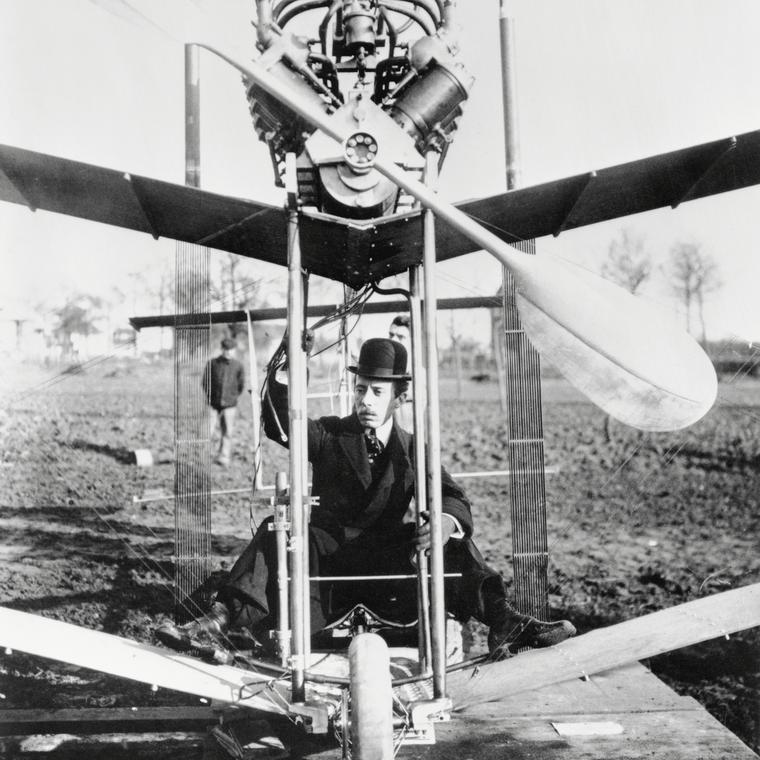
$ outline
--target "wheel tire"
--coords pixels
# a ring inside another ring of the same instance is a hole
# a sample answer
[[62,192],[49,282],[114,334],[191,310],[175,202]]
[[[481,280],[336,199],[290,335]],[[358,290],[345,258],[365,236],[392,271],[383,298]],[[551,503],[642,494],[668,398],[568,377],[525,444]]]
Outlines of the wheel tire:
[[393,760],[393,705],[389,655],[386,643],[379,635],[371,633],[363,633],[354,637],[348,650],[350,667],[351,727],[352,757],[356,760]]

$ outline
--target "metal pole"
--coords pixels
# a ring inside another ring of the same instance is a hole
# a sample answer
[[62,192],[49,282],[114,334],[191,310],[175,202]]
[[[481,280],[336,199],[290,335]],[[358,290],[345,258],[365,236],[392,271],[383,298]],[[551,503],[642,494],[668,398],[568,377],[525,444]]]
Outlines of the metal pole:
[[278,627],[276,633],[276,639],[282,667],[288,667],[291,649],[290,638],[290,628],[288,574],[287,531],[289,527],[287,517],[286,499],[287,485],[287,474],[283,471],[276,474],[273,529],[276,533],[277,570],[278,606]]
[[184,48],[185,58],[185,184],[196,188],[200,187],[200,76],[199,47],[194,44],[186,44]]
[[306,384],[305,357],[302,349],[303,307],[304,302],[296,191],[295,154],[288,153],[287,158],[286,179],[288,194],[288,372],[290,509],[291,507],[291,534],[289,547],[291,587],[290,603],[292,627],[292,689],[294,701],[303,701],[307,650],[306,599],[309,585],[308,566],[304,561],[308,532],[305,511],[306,484],[304,476],[304,466],[307,456],[305,443],[306,421]]
[[[409,269],[411,336],[412,357],[411,362],[413,398],[413,418],[415,465],[415,503],[416,519],[419,526],[422,522],[421,513],[427,503],[427,495],[425,431],[425,416],[426,380],[422,358],[424,350],[422,327],[422,309],[420,293],[420,276],[418,266]],[[420,667],[423,672],[430,668],[432,650],[430,616],[430,600],[428,580],[429,572],[428,557],[424,551],[417,551],[418,579],[418,634],[420,654]]]
[[253,456],[254,466],[254,490],[259,492],[263,487],[262,456],[260,434],[260,411],[259,386],[256,355],[253,331],[253,326],[250,311],[246,311],[249,357],[249,391],[251,399],[252,417]]
[[[339,399],[340,417],[348,416],[352,410],[350,378],[347,368],[350,360],[350,349],[348,339],[348,320],[346,315],[341,318],[340,325],[340,351],[339,374]],[[346,286],[344,286],[344,303],[355,292]]]
[[[431,532],[430,563],[430,602],[433,690],[435,699],[444,698],[446,670],[444,575],[443,547],[441,530],[442,514],[439,401],[438,384],[437,311],[435,272],[436,255],[435,244],[435,216],[432,210],[426,208],[423,213],[423,239],[424,309],[425,320],[427,377],[426,404],[427,453],[426,457],[427,477],[427,503]],[[425,182],[431,193],[437,182],[439,153],[431,148],[426,151]]]
[[511,190],[518,186],[520,177],[519,160],[518,128],[516,114],[516,80],[514,60],[514,23],[509,11],[509,0],[500,0],[500,18],[499,23],[502,66],[503,114],[504,122],[506,173],[507,190]]

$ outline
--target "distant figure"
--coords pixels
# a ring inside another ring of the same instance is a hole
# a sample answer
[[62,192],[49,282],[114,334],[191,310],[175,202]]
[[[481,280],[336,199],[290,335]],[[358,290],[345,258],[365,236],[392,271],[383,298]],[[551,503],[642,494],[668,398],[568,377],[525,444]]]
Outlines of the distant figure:
[[218,422],[221,435],[218,454],[215,462],[226,468],[230,463],[237,403],[245,385],[245,376],[242,364],[234,358],[236,343],[232,338],[224,338],[221,343],[222,353],[207,363],[203,375],[202,384],[209,407],[209,436],[212,437]]
[[[410,362],[412,353],[410,327],[410,317],[406,315],[397,315],[390,324],[388,332],[388,338],[404,345]],[[410,385],[408,389],[400,398],[401,403],[394,413],[394,419],[399,426],[409,433],[413,432],[414,423],[413,404],[413,397]],[[407,365],[407,372],[412,369]]]

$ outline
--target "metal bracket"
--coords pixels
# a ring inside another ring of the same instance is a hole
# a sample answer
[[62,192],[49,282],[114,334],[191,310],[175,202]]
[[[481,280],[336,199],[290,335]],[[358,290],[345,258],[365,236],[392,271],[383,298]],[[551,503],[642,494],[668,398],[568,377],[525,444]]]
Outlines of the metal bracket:
[[291,527],[291,524],[289,516],[289,505],[287,501],[277,501],[274,497],[271,500],[271,505],[274,509],[274,518],[268,527],[268,531],[289,531]]
[[412,729],[425,731],[432,728],[435,723],[446,722],[450,721],[450,712],[453,707],[453,703],[451,699],[447,698],[440,698],[438,699],[417,701],[412,704],[410,711]]
[[453,707],[452,699],[441,698],[432,700],[422,700],[412,704],[409,711],[410,725],[403,733],[402,745],[430,745],[435,744],[435,724],[450,721],[450,712]]
[[312,701],[291,703],[289,710],[289,714],[296,724],[300,724],[307,733],[316,734],[326,734],[329,729],[330,718],[332,711],[327,703]]

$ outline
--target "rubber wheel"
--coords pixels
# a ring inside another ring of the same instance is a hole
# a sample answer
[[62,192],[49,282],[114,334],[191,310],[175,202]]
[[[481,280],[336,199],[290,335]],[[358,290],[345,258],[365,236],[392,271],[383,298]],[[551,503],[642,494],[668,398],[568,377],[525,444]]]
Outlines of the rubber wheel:
[[350,669],[350,721],[351,753],[354,760],[393,760],[393,705],[389,655],[386,643],[379,635],[371,633],[363,633],[354,637],[348,649]]

